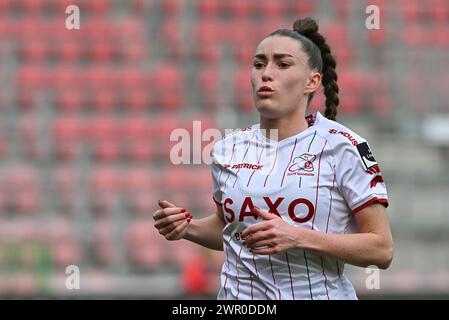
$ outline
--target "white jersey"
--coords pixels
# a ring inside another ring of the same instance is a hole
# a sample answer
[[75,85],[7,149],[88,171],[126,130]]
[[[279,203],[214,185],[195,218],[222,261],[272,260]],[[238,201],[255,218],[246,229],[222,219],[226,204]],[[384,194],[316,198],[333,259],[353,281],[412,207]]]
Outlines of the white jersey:
[[221,273],[221,286],[217,299],[357,299],[355,290],[344,274],[344,263],[334,258],[301,249],[292,249],[272,255],[259,255],[251,253],[242,243],[241,232],[249,226],[263,220],[251,212],[254,205],[266,211],[276,214],[295,227],[311,229],[322,232],[338,234],[356,232],[353,214],[372,203],[379,202],[388,207],[387,191],[378,166],[369,148],[367,141],[344,126],[316,112],[306,118],[309,124],[307,129],[298,134],[279,141],[268,139],[262,132],[259,124],[230,134],[215,144],[211,153],[212,157],[213,197],[215,202],[222,205],[226,225],[223,230],[223,247],[225,258]]

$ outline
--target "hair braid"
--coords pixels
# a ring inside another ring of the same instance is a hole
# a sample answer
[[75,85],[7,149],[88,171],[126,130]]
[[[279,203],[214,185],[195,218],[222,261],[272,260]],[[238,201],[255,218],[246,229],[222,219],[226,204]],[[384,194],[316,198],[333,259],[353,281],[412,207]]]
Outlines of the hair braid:
[[326,99],[325,103],[326,107],[325,112],[325,117],[332,120],[336,120],[337,111],[337,107],[339,103],[339,96],[338,98],[339,88],[337,84],[336,61],[331,52],[330,48],[325,39],[318,31],[318,24],[311,18],[308,17],[303,19],[299,19],[294,22],[293,30],[299,33],[308,39],[316,45],[321,53],[322,66],[321,70],[322,76],[322,82]]

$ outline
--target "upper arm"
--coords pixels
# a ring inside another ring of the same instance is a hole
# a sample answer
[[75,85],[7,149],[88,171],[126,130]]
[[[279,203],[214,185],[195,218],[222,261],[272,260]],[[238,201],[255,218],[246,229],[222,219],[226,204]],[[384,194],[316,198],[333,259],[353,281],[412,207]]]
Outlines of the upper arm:
[[224,212],[222,207],[223,206],[217,203],[215,203],[216,205],[216,214],[220,220],[224,225],[225,223],[224,216]]
[[378,203],[374,203],[366,207],[355,213],[355,218],[359,231],[363,233],[372,233],[381,236],[386,245],[391,246],[393,245],[393,242],[390,225],[388,220],[387,211],[384,205]]

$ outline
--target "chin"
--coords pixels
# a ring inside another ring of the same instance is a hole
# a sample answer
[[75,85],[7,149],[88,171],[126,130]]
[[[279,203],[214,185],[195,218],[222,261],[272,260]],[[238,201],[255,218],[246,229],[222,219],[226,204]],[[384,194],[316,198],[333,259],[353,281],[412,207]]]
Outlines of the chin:
[[267,119],[275,119],[280,117],[281,115],[278,109],[277,109],[270,105],[271,106],[269,106],[265,104],[260,105],[260,104],[255,107],[261,116]]

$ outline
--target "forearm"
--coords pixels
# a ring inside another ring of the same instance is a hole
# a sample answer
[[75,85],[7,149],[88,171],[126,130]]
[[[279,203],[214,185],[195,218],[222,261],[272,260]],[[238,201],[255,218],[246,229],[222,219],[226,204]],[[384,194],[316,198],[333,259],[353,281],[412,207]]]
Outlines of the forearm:
[[382,269],[386,269],[391,262],[393,253],[391,246],[387,245],[387,241],[380,235],[373,233],[341,234],[332,234],[320,232],[312,230],[306,230],[302,229],[298,232],[297,243],[297,247],[318,252],[324,255],[331,256],[337,259],[357,266],[364,267],[371,265],[375,265]]
[[200,245],[214,250],[223,251],[223,231],[224,223],[215,213],[209,216],[201,219],[193,219],[191,222],[187,232],[183,239],[191,241]]

